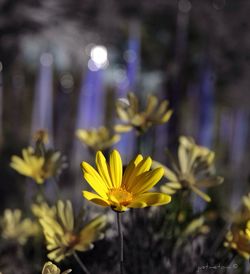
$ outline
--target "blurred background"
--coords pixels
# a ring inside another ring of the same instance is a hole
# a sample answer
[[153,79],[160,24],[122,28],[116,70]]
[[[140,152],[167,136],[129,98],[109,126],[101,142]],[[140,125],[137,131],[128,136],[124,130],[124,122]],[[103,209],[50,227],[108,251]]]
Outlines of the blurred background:
[[[249,105],[250,67],[250,24],[249,20],[250,2],[242,0],[154,0],[128,1],[101,0],[95,1],[43,0],[29,1],[0,0],[0,7],[0,158],[0,178],[1,208],[22,206],[23,199],[18,198],[25,193],[26,180],[9,167],[11,155],[21,153],[21,149],[31,144],[33,132],[40,128],[46,128],[50,135],[51,145],[66,155],[69,167],[60,178],[59,185],[63,186],[69,191],[78,191],[82,189],[79,164],[83,160],[93,161],[93,156],[89,155],[86,150],[75,137],[75,130],[79,128],[91,128],[103,125],[112,126],[116,120],[115,111],[115,100],[126,97],[127,91],[134,91],[144,102],[149,94],[155,94],[160,98],[169,100],[174,113],[167,125],[159,126],[151,131],[144,151],[159,161],[165,162],[164,147],[175,150],[180,135],[188,135],[194,137],[197,143],[208,147],[216,151],[217,173],[225,177],[225,183],[215,190],[214,198],[222,208],[237,208],[240,202],[240,197],[249,190],[249,151],[250,131],[249,127],[250,111]],[[132,134],[123,137],[118,147],[125,161],[135,154],[136,150]]]

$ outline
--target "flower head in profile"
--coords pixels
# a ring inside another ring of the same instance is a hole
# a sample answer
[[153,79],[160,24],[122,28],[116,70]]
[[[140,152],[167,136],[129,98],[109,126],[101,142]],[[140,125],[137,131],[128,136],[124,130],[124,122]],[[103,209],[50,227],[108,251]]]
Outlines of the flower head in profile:
[[170,118],[173,112],[168,107],[169,104],[167,100],[159,101],[156,96],[152,95],[151,94],[148,98],[146,107],[143,111],[139,109],[139,104],[138,99],[134,93],[128,93],[128,103],[118,99],[116,107],[118,117],[125,123],[123,124],[119,124],[114,127],[117,132],[127,132],[133,129],[135,129],[138,133],[142,133],[148,130],[152,126],[166,123]]
[[120,135],[114,133],[109,129],[105,127],[99,127],[101,128],[87,129],[79,129],[76,131],[76,135],[79,140],[85,145],[89,148],[94,151],[103,150],[110,148],[113,145],[120,141]]
[[150,169],[152,161],[150,157],[143,158],[143,156],[139,155],[131,161],[123,173],[123,167],[121,157],[118,151],[114,150],[110,155],[111,156],[108,164],[102,152],[98,151],[96,155],[96,169],[94,168],[86,162],[82,162],[82,168],[85,179],[94,190],[97,193],[93,193],[88,191],[83,191],[83,196],[88,200],[96,204],[107,207],[110,207],[116,211],[121,212],[125,211],[129,208],[141,208],[149,206],[157,206],[166,204],[171,201],[171,197],[166,194],[155,192],[148,192],[162,177],[164,172],[162,167],[151,170]]
[[42,270],[42,274],[67,274],[71,272],[72,271],[71,269],[65,270],[67,271],[61,272],[61,271],[56,265],[51,262],[46,262],[44,265]]
[[[64,201],[59,200],[57,204],[55,216],[43,215],[39,220],[44,232],[45,237],[47,245],[48,254],[48,258],[57,262],[59,262],[68,256],[72,255],[74,251],[85,251],[93,247],[93,242],[103,237],[102,231],[106,223],[106,219],[105,216],[100,216],[95,218],[88,223],[84,226],[80,223],[76,223],[74,216],[72,205],[70,201],[62,202]],[[82,219],[77,218],[78,222]]]
[[11,241],[15,241],[22,245],[23,245],[27,242],[28,238],[36,235],[38,231],[38,227],[36,223],[34,223],[31,219],[27,218],[22,218],[22,211],[18,209],[12,210],[7,208],[4,212],[3,216],[1,219],[1,225],[2,237],[7,240]]
[[61,156],[60,152],[58,152],[51,150],[47,150],[40,154],[40,150],[34,149],[31,147],[22,150],[22,157],[16,156],[17,155],[12,156],[10,166],[15,170],[22,175],[32,178],[36,183],[41,184],[47,179],[58,175],[65,166],[64,161]]
[[227,232],[226,237],[224,244],[224,246],[230,249],[234,250],[244,258],[249,261],[250,257],[250,221],[248,221],[248,222],[245,229],[244,229],[237,227],[232,227],[232,229],[231,230]]
[[172,160],[172,170],[165,166],[157,162],[152,163],[156,167],[160,166],[164,168],[164,175],[170,181],[160,188],[162,191],[169,194],[173,194],[180,189],[190,189],[206,201],[210,203],[211,199],[207,194],[203,192],[200,188],[207,187],[212,187],[217,185],[223,182],[223,178],[218,176],[213,175],[214,152],[205,147],[200,146],[196,144],[192,138],[182,136],[179,140],[180,144],[178,150],[178,164]]

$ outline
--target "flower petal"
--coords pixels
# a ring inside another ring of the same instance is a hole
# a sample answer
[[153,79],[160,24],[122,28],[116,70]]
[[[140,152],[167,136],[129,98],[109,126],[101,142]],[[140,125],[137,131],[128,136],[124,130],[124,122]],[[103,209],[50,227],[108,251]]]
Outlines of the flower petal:
[[99,150],[96,154],[96,165],[99,173],[103,180],[106,184],[107,188],[109,189],[114,187],[111,180],[108,168],[107,162],[102,152],[100,151]]
[[98,205],[106,207],[111,205],[109,203],[108,200],[104,199],[98,195],[90,192],[88,191],[84,191],[82,192],[84,197],[88,200]]
[[147,191],[153,187],[162,177],[164,173],[163,167],[162,169],[161,167],[154,170],[145,172],[138,176],[135,184],[132,186],[131,191],[134,194],[142,193]]
[[207,202],[211,202],[211,198],[205,193],[200,190],[196,187],[192,185],[190,185],[190,188],[198,195]]
[[158,206],[170,203],[171,199],[171,196],[168,195],[163,193],[149,192],[147,193],[145,193],[138,195],[128,207],[135,207],[138,205],[139,208],[141,204],[141,207],[150,206]]
[[176,174],[167,167],[156,161],[153,161],[152,166],[152,168],[162,167],[164,170],[164,177],[165,177],[171,181],[178,181],[178,179],[176,175]]
[[122,178],[122,169],[123,169],[121,157],[118,151],[114,149],[110,156],[110,162],[109,166],[111,181],[112,179],[112,185],[115,187],[113,188],[118,188],[121,186]]
[[108,188],[107,187],[104,181],[97,171],[90,165],[86,162],[82,162],[82,168],[84,173],[84,177],[85,179],[94,190],[101,196],[105,198],[107,197]]
[[139,175],[148,171],[149,171],[150,168],[152,163],[152,159],[150,157],[146,157],[138,163],[137,167],[136,165],[129,177],[126,178],[126,181],[124,181],[125,187],[130,191],[136,183]]

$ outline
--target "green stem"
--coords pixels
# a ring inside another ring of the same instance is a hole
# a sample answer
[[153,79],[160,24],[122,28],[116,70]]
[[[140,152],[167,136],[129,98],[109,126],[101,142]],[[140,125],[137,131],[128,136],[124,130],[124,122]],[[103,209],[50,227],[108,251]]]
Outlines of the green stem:
[[121,221],[121,213],[117,212],[116,215],[117,213],[117,225],[119,238],[120,248],[120,273],[122,274],[124,273],[123,266],[124,261],[123,246],[123,237]]
[[79,257],[75,251],[74,250],[73,255],[74,257],[77,262],[81,268],[84,272],[84,273],[89,274],[90,274],[90,273]]

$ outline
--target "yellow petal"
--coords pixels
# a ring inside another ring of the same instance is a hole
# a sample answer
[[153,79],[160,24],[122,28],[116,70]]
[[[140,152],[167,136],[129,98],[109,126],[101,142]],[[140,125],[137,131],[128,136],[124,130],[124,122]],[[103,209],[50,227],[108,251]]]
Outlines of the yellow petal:
[[114,126],[114,130],[119,133],[125,133],[130,131],[134,128],[130,125],[118,124]]
[[112,185],[116,188],[118,188],[121,186],[122,178],[122,169],[123,169],[121,157],[118,151],[117,150],[113,150],[113,152],[111,152],[109,166],[110,172],[110,176],[112,181]]
[[108,192],[108,189],[105,183],[102,178],[99,174],[92,166],[85,162],[82,162],[82,166],[84,174],[84,177],[91,187],[101,196],[105,198],[107,197],[106,193]]
[[173,111],[171,110],[168,111],[168,112],[164,114],[160,121],[161,123],[165,123],[169,120],[172,115]]
[[111,205],[109,203],[108,200],[104,199],[96,194],[86,191],[83,191],[83,196],[88,200],[98,205],[106,207]]
[[80,232],[80,239],[79,243],[75,246],[75,249],[79,251],[84,251],[88,249],[91,247],[93,242],[102,238],[103,237],[103,233],[102,235],[101,230],[105,227],[106,223],[106,218],[103,214],[103,216],[99,216],[95,218],[84,227]]
[[152,166],[152,168],[162,167],[164,170],[164,176],[171,181],[178,181],[178,179],[175,173],[165,166],[160,163],[156,161],[153,161]]
[[193,191],[203,199],[207,202],[211,202],[211,198],[205,193],[200,190],[196,187],[192,185],[190,186]]
[[149,171],[150,168],[152,163],[152,159],[150,157],[146,157],[141,161],[140,162],[134,169],[130,176],[126,179],[128,181],[124,181],[124,184],[127,189],[127,190],[131,190],[136,183],[138,176],[143,173]]
[[186,150],[181,144],[178,149],[178,156],[180,167],[182,173],[186,173],[188,170],[188,163],[189,165],[188,156]]
[[134,171],[137,165],[143,160],[143,156],[140,154],[139,154],[132,160],[131,160],[126,168],[124,173],[123,178],[122,184],[126,187],[127,183],[128,182],[130,177]]
[[131,191],[134,194],[142,193],[147,191],[153,187],[162,177],[164,173],[164,172],[163,168],[157,168],[157,169],[143,173],[137,177],[137,179],[136,183],[132,186]]
[[201,187],[211,187],[216,186],[222,183],[224,179],[223,178],[218,176],[218,177],[215,176],[213,177],[202,179],[197,181],[196,184]]
[[152,95],[148,97],[147,104],[145,112],[146,112],[147,116],[150,116],[154,111],[158,103],[158,100],[156,96]]
[[115,187],[112,184],[112,183],[109,172],[106,160],[102,152],[100,151],[99,150],[96,154],[96,165],[99,173],[103,180],[106,184],[107,188],[110,188],[108,189]]
[[128,207],[134,207],[138,204],[136,203],[141,203],[142,205],[146,204],[146,206],[158,206],[170,203],[171,199],[171,196],[168,195],[163,193],[147,192],[149,193],[145,193],[138,195]]

